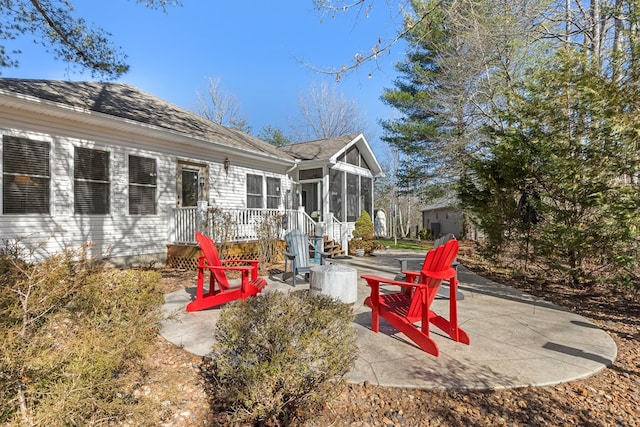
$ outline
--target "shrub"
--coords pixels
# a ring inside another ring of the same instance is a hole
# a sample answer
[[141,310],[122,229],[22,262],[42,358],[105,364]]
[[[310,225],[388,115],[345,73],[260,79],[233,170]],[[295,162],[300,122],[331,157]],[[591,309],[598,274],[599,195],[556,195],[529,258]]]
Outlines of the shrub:
[[353,366],[357,357],[357,348],[355,344],[355,333],[350,323],[353,318],[351,307],[326,296],[309,296],[308,291],[288,294],[273,292],[243,301],[236,301],[223,309],[215,330],[215,341],[211,361],[203,366],[203,375],[209,385],[213,409],[225,413],[234,422],[261,424],[289,425],[295,420],[301,421],[307,418],[335,395],[344,383],[344,376]]
[[265,264],[269,265],[270,264],[281,258],[281,248],[279,244],[280,239],[279,235],[282,230],[282,226],[283,216],[279,214],[272,214],[264,217],[258,229],[258,236],[259,258],[263,260]]
[[160,273],[147,271],[101,270],[98,264],[87,258],[84,250],[66,251],[33,265],[14,259],[8,251],[0,255],[4,269],[0,278],[0,339],[3,344],[0,350],[0,423],[15,425],[87,425],[108,420],[114,421],[126,419],[133,422],[151,419],[154,412],[147,402],[137,401],[133,398],[132,376],[140,376],[140,360],[145,354],[156,332],[158,307],[163,297],[156,289]]
[[360,238],[363,240],[374,240],[374,225],[370,216],[368,212],[362,209],[360,216],[356,220],[354,225],[353,238],[355,239]]
[[434,240],[434,237],[431,230],[428,228],[422,228],[420,231],[420,239],[425,240]]
[[362,210],[360,215],[356,220],[352,234],[353,238],[349,243],[349,253],[354,254],[356,248],[363,249],[365,253],[371,253],[374,248],[374,225],[370,216],[366,210]]

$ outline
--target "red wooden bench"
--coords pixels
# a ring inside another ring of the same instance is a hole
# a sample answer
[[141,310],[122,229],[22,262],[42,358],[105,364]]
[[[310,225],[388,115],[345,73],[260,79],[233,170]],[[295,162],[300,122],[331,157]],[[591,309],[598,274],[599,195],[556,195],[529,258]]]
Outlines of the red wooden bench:
[[[456,289],[458,284],[456,269],[451,266],[458,254],[458,240],[452,240],[427,253],[422,269],[419,273],[403,272],[407,278],[403,282],[372,275],[362,275],[371,289],[370,296],[366,298],[364,303],[372,309],[371,328],[374,332],[379,332],[379,317],[381,316],[395,328],[404,334],[426,352],[438,356],[440,350],[429,334],[430,323],[434,325],[448,334],[454,341],[463,343],[470,344],[469,336],[466,332],[459,328],[458,323]],[[431,309],[431,305],[443,280],[449,282],[450,295],[449,302],[449,320],[437,314]],[[381,286],[392,285],[401,287],[400,292],[386,293],[381,293]],[[421,322],[421,327],[416,326],[417,322]]]
[[[211,308],[238,299],[245,299],[258,294],[266,287],[267,283],[265,279],[258,276],[258,267],[262,260],[239,260],[221,261],[214,243],[209,237],[197,232],[196,238],[204,255],[199,258],[196,298],[186,306],[186,311],[191,312]],[[241,275],[241,282],[239,286],[231,286],[226,276],[226,271],[239,271]],[[209,279],[208,290],[204,290],[205,271],[209,271]]]

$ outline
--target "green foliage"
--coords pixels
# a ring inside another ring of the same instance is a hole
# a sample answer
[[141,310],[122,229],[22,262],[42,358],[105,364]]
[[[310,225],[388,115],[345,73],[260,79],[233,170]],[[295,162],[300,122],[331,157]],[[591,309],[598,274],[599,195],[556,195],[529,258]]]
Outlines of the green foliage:
[[395,240],[393,239],[377,239],[376,242],[377,245],[385,247],[387,246],[394,249],[418,250],[423,251],[433,248],[433,241],[427,240],[420,241],[400,239]]
[[[18,0],[4,0],[2,4],[2,25],[0,25],[0,40],[10,40],[27,33],[34,35],[36,41],[47,47],[57,59],[76,64],[100,77],[115,79],[128,71],[130,66],[125,63],[126,55],[109,40],[110,34],[102,28],[91,28],[84,19],[74,16],[74,7],[69,1],[64,2],[45,0],[34,1]],[[166,10],[166,6],[180,5],[179,0],[136,0],[150,8]],[[12,51],[11,55],[0,45],[0,67],[18,66],[18,61],[11,56],[19,52]]]
[[[638,243],[637,227],[640,210],[640,193],[637,181],[628,177],[636,176],[639,165],[637,151],[640,130],[633,105],[637,95],[634,90],[624,89],[591,71],[587,60],[580,55],[559,54],[553,66],[532,70],[531,77],[510,100],[510,108],[503,115],[509,126],[489,127],[484,150],[469,161],[467,174],[461,182],[461,196],[464,203],[472,208],[491,245],[498,248],[512,238],[530,243],[536,255],[545,257],[551,267],[566,274],[574,282],[602,277],[604,270],[621,280],[638,280],[638,265],[634,258]],[[535,196],[528,199],[541,220],[536,225],[525,221],[517,202],[524,195]]]
[[132,376],[140,375],[139,364],[156,333],[155,327],[162,296],[156,287],[160,277],[157,272],[104,270],[86,256],[85,250],[56,254],[37,264],[30,265],[5,253],[1,258],[6,267],[0,278],[0,339],[3,344],[0,353],[0,422],[18,425],[82,425],[107,420],[153,420],[155,408],[133,398]]
[[288,145],[292,144],[291,138],[286,135],[280,128],[270,125],[265,125],[258,134],[257,137],[265,141],[274,146],[279,147]]
[[432,232],[429,228],[424,228],[420,229],[420,239],[425,240],[434,240],[434,238]]
[[354,225],[353,238],[355,239],[370,240],[374,240],[374,225],[370,215],[366,210],[362,210],[360,216],[356,220]]
[[375,236],[374,231],[374,225],[370,215],[366,210],[362,210],[354,225],[354,229],[352,233],[353,237],[349,244],[349,250],[350,254],[354,254],[356,249],[364,249],[364,253],[371,253],[374,248],[374,240]]
[[420,182],[424,183],[427,177],[437,174],[433,165],[441,160],[440,141],[443,133],[444,124],[443,117],[438,109],[444,107],[434,95],[438,86],[437,80],[441,71],[437,59],[440,49],[445,49],[447,37],[440,8],[433,1],[413,2],[410,4],[418,16],[426,9],[433,11],[424,18],[426,22],[416,25],[406,37],[407,41],[413,46],[407,53],[405,61],[396,66],[401,78],[395,81],[395,89],[385,89],[382,96],[382,101],[401,112],[401,118],[381,121],[385,133],[382,139],[407,156],[402,160],[398,174],[398,187],[406,189],[413,188]]
[[332,397],[343,383],[343,377],[353,366],[357,357],[357,348],[355,344],[355,333],[350,323],[353,318],[351,307],[326,296],[311,296],[305,291],[288,294],[273,292],[243,301],[236,301],[224,307],[216,326],[213,353],[210,363],[203,366],[203,374],[210,389],[212,404],[218,410],[226,411],[235,422],[261,424],[274,422],[288,425],[295,419],[303,420],[309,417]]

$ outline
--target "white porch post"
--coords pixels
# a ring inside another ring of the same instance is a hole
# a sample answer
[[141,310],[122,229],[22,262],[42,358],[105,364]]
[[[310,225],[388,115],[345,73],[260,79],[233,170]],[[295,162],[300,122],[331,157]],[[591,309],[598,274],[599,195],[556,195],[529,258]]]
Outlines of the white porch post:
[[[349,253],[349,246],[348,231],[348,227],[344,226],[341,226],[341,246],[344,251],[345,251],[345,255]],[[345,224],[347,223],[342,223]]]
[[325,230],[325,234],[328,236],[330,240],[334,240],[334,217],[332,212],[328,212],[326,218]]
[[303,206],[299,206],[298,208],[295,228],[296,228],[308,234],[308,230],[306,230],[305,223],[305,207]]
[[176,208],[172,206],[167,209],[167,235],[168,243],[171,244],[175,243],[177,238],[176,233],[176,222],[175,220]]
[[197,231],[199,231],[206,234],[206,231],[208,223],[208,201],[197,201]]

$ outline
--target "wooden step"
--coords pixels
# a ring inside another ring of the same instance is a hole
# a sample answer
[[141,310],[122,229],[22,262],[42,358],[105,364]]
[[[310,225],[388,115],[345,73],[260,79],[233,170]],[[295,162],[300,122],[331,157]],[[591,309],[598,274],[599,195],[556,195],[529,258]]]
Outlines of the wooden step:
[[340,244],[334,241],[329,240],[324,242],[324,252],[325,252],[329,253],[329,257],[343,256],[346,253],[342,249]]

